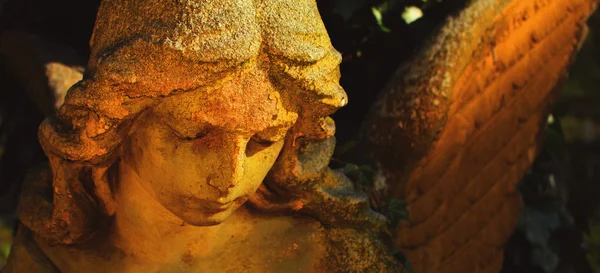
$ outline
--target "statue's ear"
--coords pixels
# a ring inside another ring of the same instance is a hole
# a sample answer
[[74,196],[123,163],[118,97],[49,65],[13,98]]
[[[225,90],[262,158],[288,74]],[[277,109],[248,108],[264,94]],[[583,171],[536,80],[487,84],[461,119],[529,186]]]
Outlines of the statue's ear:
[[92,169],[91,178],[94,183],[94,192],[97,199],[98,205],[98,209],[106,215],[111,216],[115,213],[116,205],[111,187],[111,172],[116,170],[111,165],[104,167],[93,167]]

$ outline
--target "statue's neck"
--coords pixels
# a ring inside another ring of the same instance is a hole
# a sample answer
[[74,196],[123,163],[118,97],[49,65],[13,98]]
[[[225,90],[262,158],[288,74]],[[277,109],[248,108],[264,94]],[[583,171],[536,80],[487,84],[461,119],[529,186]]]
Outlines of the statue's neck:
[[225,224],[214,226],[200,227],[187,224],[165,208],[143,188],[138,176],[131,166],[122,161],[119,167],[119,189],[116,195],[117,209],[115,215],[114,229],[111,236],[112,244],[121,249],[128,255],[134,255],[146,261],[153,260],[158,262],[167,261],[184,253],[195,252],[193,248],[197,247],[198,243],[204,247],[206,252],[210,253],[211,246],[217,246],[220,242],[218,235]]
[[324,257],[322,233],[323,229],[318,222],[310,219],[298,219],[286,216],[273,217],[250,211],[243,206],[234,212],[225,222],[215,226],[194,226],[187,224],[166,209],[149,193],[143,187],[137,174],[121,160],[119,174],[119,189],[115,195],[117,206],[112,227],[105,236],[96,236],[94,241],[82,246],[50,245],[43,240],[37,241],[41,248],[62,272],[82,272],[83,267],[88,272],[212,272],[216,268],[231,268],[231,272],[295,271],[310,272],[320,257]]

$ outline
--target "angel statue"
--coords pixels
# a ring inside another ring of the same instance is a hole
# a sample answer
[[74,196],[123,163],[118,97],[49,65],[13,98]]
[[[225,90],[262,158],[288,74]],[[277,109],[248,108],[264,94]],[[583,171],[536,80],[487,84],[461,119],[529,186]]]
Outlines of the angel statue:
[[[31,170],[24,183],[19,206],[20,225],[4,273],[45,272],[403,272],[408,259],[416,272],[498,272],[502,259],[501,246],[514,227],[521,204],[515,185],[535,156],[538,133],[559,80],[583,36],[586,17],[595,5],[592,0],[473,1],[447,22],[413,60],[401,68],[384,90],[365,123],[361,142],[378,175],[377,186],[367,192],[342,172],[329,166],[335,146],[335,123],[329,116],[349,101],[339,82],[341,55],[332,45],[314,0],[150,0],[144,1],[102,0],[90,44],[91,54],[82,80],[69,89],[57,115],[46,118],[39,128],[38,138],[50,164]],[[374,194],[386,203],[393,198],[406,199],[411,218],[395,227],[383,213],[372,206]],[[517,39],[533,31],[537,39]],[[526,23],[522,12],[529,12]]]

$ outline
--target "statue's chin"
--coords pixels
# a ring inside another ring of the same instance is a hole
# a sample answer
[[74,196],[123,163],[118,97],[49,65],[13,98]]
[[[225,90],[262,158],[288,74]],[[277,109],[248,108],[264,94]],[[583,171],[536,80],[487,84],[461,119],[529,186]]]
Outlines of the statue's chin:
[[185,223],[190,225],[197,226],[214,226],[219,224],[223,222],[222,220],[200,219],[202,220],[194,220],[192,221],[188,220],[184,220]]

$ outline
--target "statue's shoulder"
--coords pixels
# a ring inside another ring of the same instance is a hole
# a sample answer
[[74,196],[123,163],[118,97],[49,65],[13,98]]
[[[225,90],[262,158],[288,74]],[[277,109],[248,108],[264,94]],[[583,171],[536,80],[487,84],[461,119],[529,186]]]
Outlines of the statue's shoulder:
[[23,183],[22,190],[18,206],[18,212],[21,223],[19,230],[24,230],[19,233],[26,233],[28,236],[38,230],[45,230],[45,226],[41,222],[41,220],[52,214],[53,208],[52,199],[53,201],[52,173],[49,164],[45,163],[29,169],[26,174]]
[[401,272],[403,267],[399,260],[394,257],[393,253],[390,253],[390,246],[385,244],[380,235],[370,232],[363,231],[352,228],[329,228],[324,231],[325,243],[325,247],[327,255],[324,259],[319,272]]
[[41,250],[33,238],[33,234],[29,229],[22,225],[20,225],[13,244],[8,262],[2,270],[2,273],[18,273],[22,272],[37,273],[59,273],[60,271],[56,267]]
[[267,255],[276,254],[272,257],[265,257],[264,251],[260,258],[272,262],[265,268],[276,269],[268,272],[401,272],[402,266],[390,251],[391,247],[385,243],[380,235],[371,231],[348,228],[325,226],[317,220],[299,215],[280,215],[276,216],[270,215],[263,216],[254,214],[252,220],[254,224],[252,228],[248,229],[248,236],[257,249],[278,249]]

